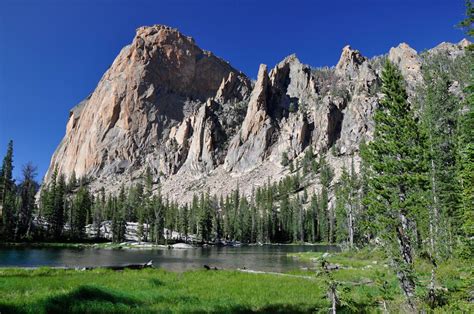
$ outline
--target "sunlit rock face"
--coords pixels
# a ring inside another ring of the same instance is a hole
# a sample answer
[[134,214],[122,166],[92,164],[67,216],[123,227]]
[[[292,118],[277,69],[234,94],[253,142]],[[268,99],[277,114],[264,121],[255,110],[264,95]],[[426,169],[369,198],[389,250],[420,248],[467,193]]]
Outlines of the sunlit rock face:
[[[170,27],[158,25],[138,28],[131,44],[123,48],[102,78],[93,93],[71,110],[64,137],[52,157],[45,181],[50,180],[54,168],[68,177],[74,172],[77,177],[88,177],[92,192],[104,187],[106,191],[115,192],[122,184],[126,186],[142,181],[147,168],[151,168],[156,186],[179,202],[189,201],[194,193],[206,190],[224,195],[239,185],[242,192],[251,193],[252,188],[279,179],[288,173],[281,165],[281,155],[286,152],[290,160],[299,160],[310,147],[316,154],[332,152],[329,162],[336,170],[336,178],[341,167],[354,160],[358,169],[358,151],[361,140],[370,141],[374,130],[373,115],[381,98],[381,68],[387,58],[399,67],[406,81],[409,93],[413,93],[417,85],[423,83],[422,77],[423,57],[405,43],[389,50],[388,55],[368,59],[350,46],[343,47],[339,62],[335,67],[316,69],[304,64],[294,55],[286,57],[272,69],[261,64],[255,83],[225,61],[198,47],[193,39]],[[456,44],[442,43],[427,53],[442,53],[452,58],[463,55],[467,40]]]
[[[170,174],[184,161],[179,158],[173,160],[175,153],[165,146],[171,129],[181,123],[185,125],[176,136],[176,141],[183,145],[191,134],[186,129],[190,116],[218,91],[228,100],[245,98],[251,87],[250,81],[226,62],[210,53],[199,48],[191,37],[185,36],[175,29],[160,25],[139,28],[132,43],[122,49],[110,68],[104,75],[91,95],[72,110],[66,129],[66,135],[52,158],[51,169],[57,167],[58,171],[68,176],[74,171],[78,177],[86,175],[93,177],[118,174],[130,170],[139,170],[148,164],[158,172]],[[222,82],[230,78],[235,86],[233,90],[223,91]],[[49,170],[47,178],[52,174]]]

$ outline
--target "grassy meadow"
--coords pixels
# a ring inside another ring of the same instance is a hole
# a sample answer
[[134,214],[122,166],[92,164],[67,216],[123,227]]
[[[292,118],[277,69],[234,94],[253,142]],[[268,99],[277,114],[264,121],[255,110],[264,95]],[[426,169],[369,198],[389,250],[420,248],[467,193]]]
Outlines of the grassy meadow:
[[[44,268],[33,269],[0,268],[0,313],[228,313],[327,313],[331,305],[327,295],[329,284],[335,283],[339,300],[338,313],[383,313],[385,308],[391,313],[404,312],[404,301],[395,274],[379,251],[366,251],[335,253],[323,257],[323,253],[303,253],[289,254],[294,257],[314,262],[314,268],[295,270],[286,274],[268,274],[223,270],[214,271],[198,270],[179,273],[156,269],[114,271],[103,269],[85,271]],[[463,313],[473,312],[474,308],[469,301],[472,289],[472,267],[457,260],[439,266],[437,270],[437,292],[439,296],[439,304],[431,313]],[[431,312],[424,300],[429,282],[431,269],[428,263],[417,261],[418,293],[421,307]],[[323,259],[333,265],[337,265],[339,269],[329,272],[324,271],[320,265]]]

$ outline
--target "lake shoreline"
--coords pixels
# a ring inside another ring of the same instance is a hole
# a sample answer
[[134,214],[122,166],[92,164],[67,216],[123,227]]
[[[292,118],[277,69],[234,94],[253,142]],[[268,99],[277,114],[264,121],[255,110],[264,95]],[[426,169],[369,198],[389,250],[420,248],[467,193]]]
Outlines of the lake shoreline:
[[117,249],[132,250],[137,249],[144,250],[148,249],[150,250],[183,249],[191,249],[211,247],[229,247],[252,246],[306,246],[310,247],[329,246],[336,248],[340,248],[337,244],[317,243],[257,243],[230,245],[225,245],[220,243],[214,244],[190,244],[181,242],[172,244],[155,244],[151,242],[146,242],[128,241],[120,243],[104,242],[83,242],[85,243],[77,242],[14,242],[0,243],[0,249],[21,248],[53,248],[76,249]]

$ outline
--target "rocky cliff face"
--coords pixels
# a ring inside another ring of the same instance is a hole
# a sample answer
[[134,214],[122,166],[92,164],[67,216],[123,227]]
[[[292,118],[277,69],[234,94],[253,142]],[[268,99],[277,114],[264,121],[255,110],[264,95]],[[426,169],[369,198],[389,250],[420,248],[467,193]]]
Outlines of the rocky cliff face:
[[[192,38],[183,35],[175,29],[163,26],[139,27],[132,43],[121,51],[92,94],[72,110],[66,129],[66,135],[52,158],[51,169],[57,166],[59,171],[69,177],[74,170],[77,176],[107,177],[122,173],[133,173],[147,166],[168,175],[177,171],[184,162],[189,146],[187,141],[195,127],[210,127],[209,123],[200,120],[208,120],[209,110],[198,110],[209,98],[215,96],[217,92],[227,101],[246,98],[252,86],[246,76],[232,68],[229,64],[197,46]],[[183,125],[174,137],[170,137],[170,130],[182,121]],[[174,149],[172,140],[181,144],[179,149]],[[197,139],[191,147],[194,155],[195,145],[200,145]],[[196,113],[192,119],[194,123],[190,125],[190,115]],[[196,130],[198,134],[204,131]]]
[[[88,176],[93,190],[104,187],[113,193],[121,184],[129,185],[141,180],[146,169],[150,168],[163,191],[178,201],[188,201],[193,193],[208,188],[212,193],[226,194],[240,183],[242,192],[249,192],[255,186],[278,179],[288,172],[280,165],[284,151],[291,160],[301,158],[303,152],[311,146],[316,153],[333,152],[330,161],[338,174],[338,169],[351,160],[358,160],[358,148],[362,139],[370,140],[373,132],[372,116],[380,100],[380,70],[386,55],[370,59],[348,46],[344,47],[339,61],[335,68],[313,69],[301,63],[295,55],[289,56],[269,71],[266,65],[261,65],[254,84],[243,74],[221,59],[199,48],[192,38],[185,36],[175,29],[158,25],[139,28],[131,44],[123,48],[92,94],[71,110],[64,137],[52,158],[50,168],[45,179],[47,183],[54,168],[68,177],[74,172],[78,177]],[[421,81],[422,58],[405,43],[389,51],[388,58],[400,67],[411,92]],[[464,41],[458,44],[444,43],[433,49],[433,53],[443,53],[453,57],[461,54],[466,45]]]

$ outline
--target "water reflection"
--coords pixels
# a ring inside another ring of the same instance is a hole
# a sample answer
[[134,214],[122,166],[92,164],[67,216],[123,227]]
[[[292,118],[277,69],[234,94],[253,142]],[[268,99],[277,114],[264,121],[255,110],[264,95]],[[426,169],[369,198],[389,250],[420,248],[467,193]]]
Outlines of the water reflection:
[[48,266],[85,267],[97,266],[120,265],[134,263],[143,263],[153,259],[154,266],[174,271],[181,271],[202,268],[204,264],[227,269],[245,268],[255,270],[280,272],[302,267],[307,265],[294,259],[287,257],[287,253],[292,252],[323,251],[334,252],[338,247],[330,246],[270,245],[262,246],[220,247],[199,248],[182,250],[178,249],[166,250],[118,250],[96,249],[71,249],[49,248],[0,248],[0,267],[10,266],[25,267]]

